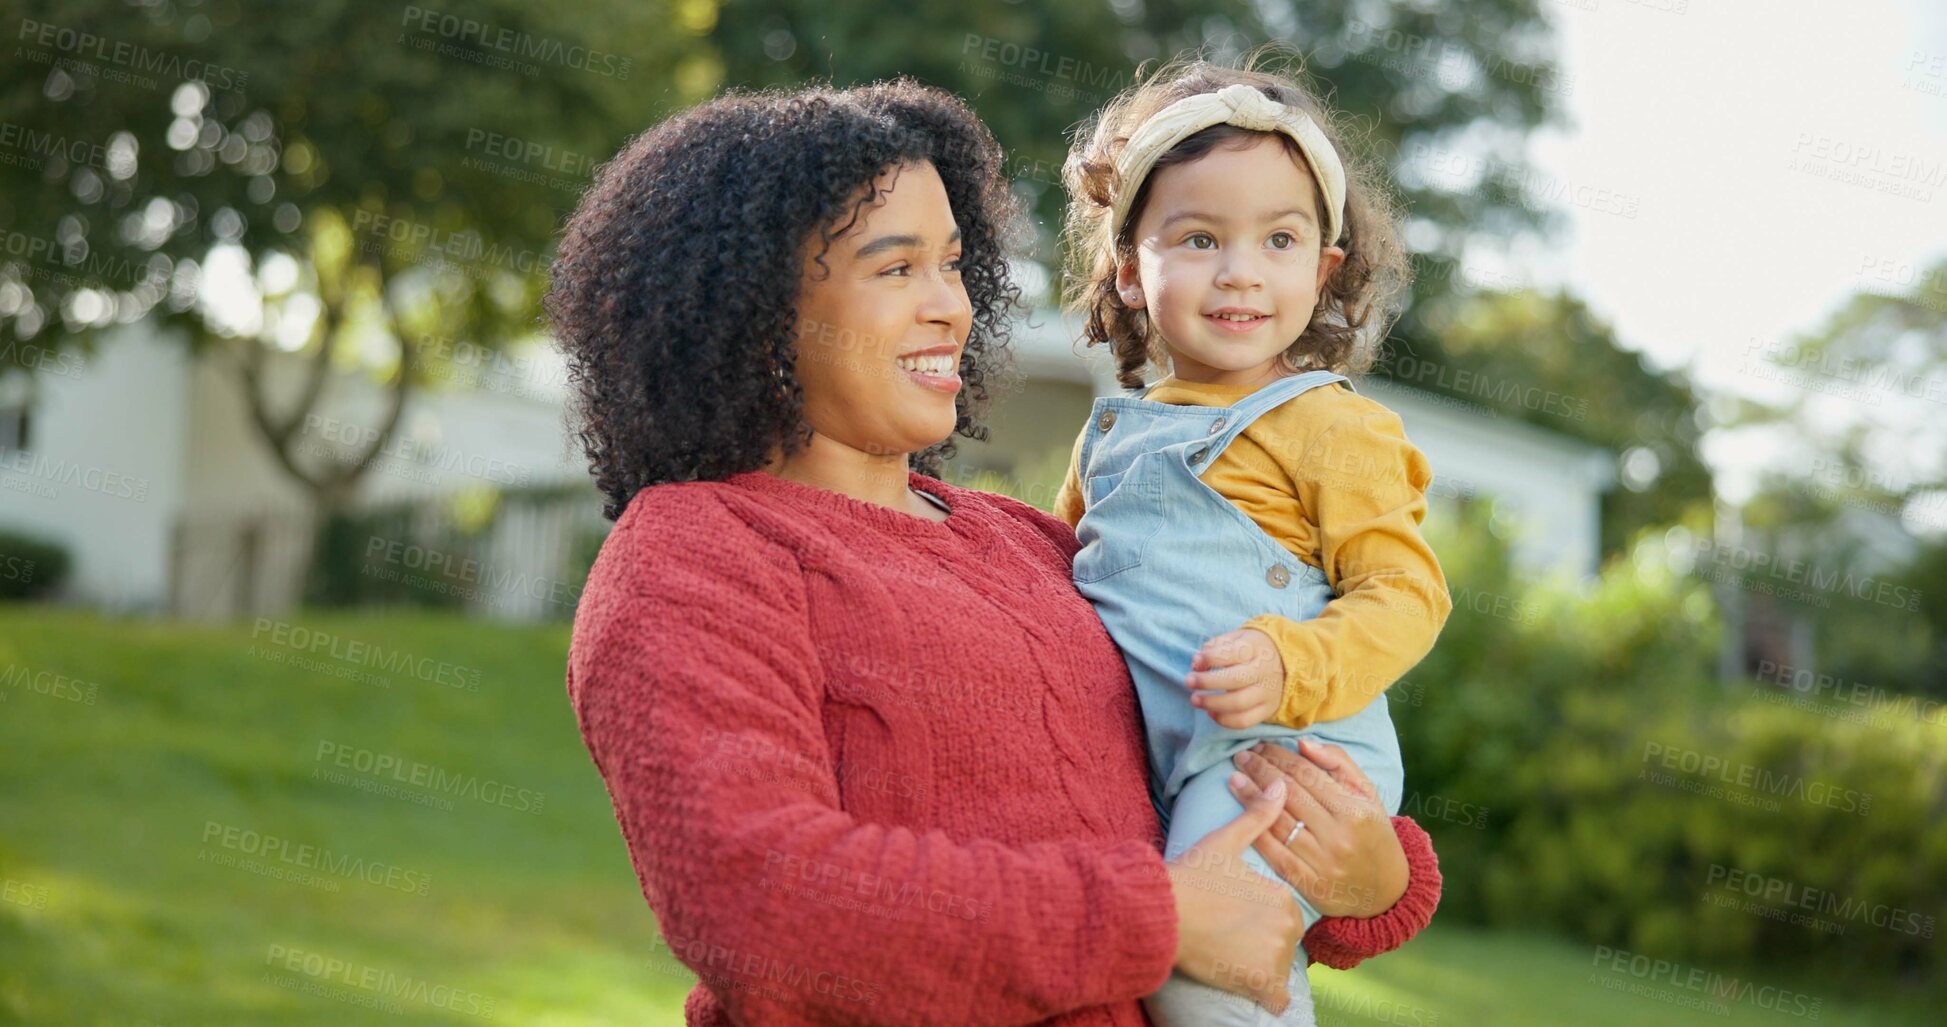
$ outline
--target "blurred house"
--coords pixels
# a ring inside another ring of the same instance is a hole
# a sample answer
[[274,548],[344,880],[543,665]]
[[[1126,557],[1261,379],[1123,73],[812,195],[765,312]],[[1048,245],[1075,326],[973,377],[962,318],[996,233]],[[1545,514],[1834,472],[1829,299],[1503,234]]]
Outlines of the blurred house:
[[[281,468],[254,424],[234,357],[214,352],[192,359],[184,342],[142,322],[110,332],[91,361],[70,357],[43,366],[30,382],[16,376],[0,388],[0,422],[14,426],[0,438],[0,528],[64,544],[74,561],[60,599],[121,612],[217,619],[285,612],[301,601],[318,529],[310,493]],[[459,545],[392,545],[368,536],[365,569],[396,576],[394,592],[442,590],[445,600],[482,614],[522,620],[573,614],[560,577],[578,533],[602,529],[598,503],[579,455],[571,452],[563,420],[564,371],[551,349],[541,345],[512,357],[456,344],[433,367],[437,385],[412,392],[393,436],[359,482],[355,511],[410,510],[418,536],[448,539],[487,503],[493,510],[491,529]],[[314,468],[354,452],[384,420],[388,390],[359,370],[333,370],[318,402],[296,431],[295,458]],[[311,360],[297,354],[270,352],[261,371],[271,416],[284,416],[301,397]],[[492,503],[494,495],[546,495],[576,493],[581,501],[524,505]]]
[[[283,614],[303,602],[320,535],[311,498],[278,464],[256,429],[234,358],[217,352],[192,358],[183,342],[141,323],[111,332],[89,362],[68,355],[0,385],[0,527],[66,545],[74,565],[59,599],[119,611],[214,619]],[[565,429],[566,372],[552,348],[540,342],[508,355],[452,344],[428,364],[438,384],[412,392],[394,436],[362,480],[352,510],[395,513],[384,532],[367,528],[339,541],[359,575],[383,575],[395,597],[442,600],[489,619],[528,620],[571,616],[586,555],[607,527],[581,455]],[[1615,481],[1615,460],[1603,449],[1442,397],[1369,379],[1358,387],[1397,412],[1436,470],[1435,513],[1489,495],[1514,536],[1516,556],[1530,568],[1588,575],[1598,568],[1601,494]],[[1029,501],[1048,508],[1094,397],[1119,393],[1102,351],[1078,355],[1073,326],[1046,312],[1015,329],[1016,375],[998,385],[989,443],[963,443],[949,476],[977,484],[982,474],[1000,474]],[[322,398],[298,430],[297,458],[313,466],[355,450],[384,419],[388,390],[362,371],[332,370]],[[270,353],[263,372],[270,414],[279,416],[301,397],[310,361],[296,353]]]

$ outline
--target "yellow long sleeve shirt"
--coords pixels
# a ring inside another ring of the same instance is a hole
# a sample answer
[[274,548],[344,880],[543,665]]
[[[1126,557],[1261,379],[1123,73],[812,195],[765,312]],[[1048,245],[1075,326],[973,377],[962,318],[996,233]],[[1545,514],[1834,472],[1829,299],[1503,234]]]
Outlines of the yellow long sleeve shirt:
[[[1266,613],[1243,624],[1271,636],[1284,663],[1284,690],[1273,721],[1295,728],[1351,715],[1371,702],[1427,655],[1450,613],[1451,601],[1439,563],[1420,532],[1431,473],[1424,455],[1407,440],[1398,416],[1340,383],[1306,391],[1260,416],[1240,433],[1203,474],[1203,480],[1301,560],[1322,570],[1337,595],[1316,618],[1304,622]],[[1171,377],[1155,385],[1143,398],[1157,402],[1215,407],[1232,407],[1255,388],[1183,382]],[[1068,473],[1054,504],[1054,514],[1075,527],[1085,510],[1078,463],[1082,439],[1078,437]]]

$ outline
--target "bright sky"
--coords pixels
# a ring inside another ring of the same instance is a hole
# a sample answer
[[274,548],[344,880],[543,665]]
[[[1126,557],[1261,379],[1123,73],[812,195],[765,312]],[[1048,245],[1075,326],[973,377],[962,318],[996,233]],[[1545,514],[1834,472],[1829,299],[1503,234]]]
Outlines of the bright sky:
[[1693,364],[1701,381],[1716,388],[1763,394],[1764,386],[1739,371],[1752,344],[1777,345],[1815,327],[1855,290],[1896,291],[1947,252],[1947,5],[1934,0],[1559,0],[1542,6],[1557,26],[1572,126],[1538,137],[1530,151],[1539,168],[1571,187],[1589,186],[1638,201],[1633,219],[1602,211],[1622,207],[1614,198],[1566,207],[1570,225],[1557,252],[1532,272],[1543,281],[1565,278],[1616,326],[1625,344],[1645,351],[1658,365]]
[[[1798,397],[1765,357],[1817,328],[1856,291],[1908,292],[1947,251],[1947,5],[1935,0],[1554,0],[1541,5],[1556,27],[1569,126],[1537,134],[1529,150],[1540,188],[1566,216],[1565,231],[1545,249],[1469,256],[1469,266],[1512,262],[1501,273],[1546,284],[1565,282],[1658,367],[1686,366],[1708,393],[1781,401]],[[1804,469],[1805,454],[1787,433],[1714,433],[1703,448],[1722,495],[1741,502],[1764,467]],[[1939,424],[1940,402],[1877,391],[1862,399],[1823,394],[1840,383],[1813,376],[1808,410],[1831,429],[1866,420],[1886,424]],[[1947,453],[1929,456],[1902,449],[1868,454],[1891,480],[1936,474]],[[1908,518],[1909,530],[1947,531],[1946,501]],[[1935,280],[1929,293],[1947,304],[1947,281]]]

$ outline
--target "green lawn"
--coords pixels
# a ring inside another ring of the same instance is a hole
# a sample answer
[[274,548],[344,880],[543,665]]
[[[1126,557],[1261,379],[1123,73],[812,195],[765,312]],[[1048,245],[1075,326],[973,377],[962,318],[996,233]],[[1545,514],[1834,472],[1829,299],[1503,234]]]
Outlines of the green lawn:
[[[0,1011],[0,1024],[478,1024],[487,1011],[495,1023],[677,1025],[692,976],[660,947],[603,792],[578,738],[563,688],[567,628],[505,629],[432,614],[304,616],[287,625],[210,627],[119,622],[29,607],[0,607]],[[1441,926],[1402,951],[1347,975],[1318,969],[1322,1024],[1564,1024],[1586,1027],[1773,1022],[1783,1014],[1733,999],[1728,1015],[1672,1004],[1699,993],[1647,981],[1663,998],[1624,995],[1597,982],[1591,945]],[[1923,1018],[1825,1001],[1820,1024],[1920,1024]],[[305,645],[290,629],[324,633],[312,667],[292,663]],[[395,999],[371,981],[415,983]]]

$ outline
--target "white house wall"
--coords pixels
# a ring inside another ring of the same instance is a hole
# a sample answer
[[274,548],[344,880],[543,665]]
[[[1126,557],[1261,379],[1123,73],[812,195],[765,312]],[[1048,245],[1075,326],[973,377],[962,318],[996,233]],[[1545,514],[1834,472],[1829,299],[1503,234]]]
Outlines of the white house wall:
[[160,610],[168,586],[170,526],[183,503],[182,468],[187,436],[188,358],[181,342],[138,324],[111,329],[100,338],[97,357],[84,363],[63,356],[35,375],[28,450],[0,455],[0,526],[63,544],[72,558],[70,575],[59,598],[121,613]]

